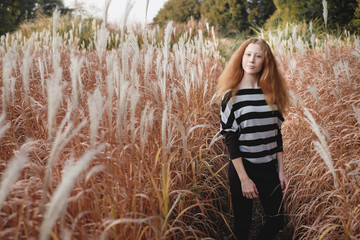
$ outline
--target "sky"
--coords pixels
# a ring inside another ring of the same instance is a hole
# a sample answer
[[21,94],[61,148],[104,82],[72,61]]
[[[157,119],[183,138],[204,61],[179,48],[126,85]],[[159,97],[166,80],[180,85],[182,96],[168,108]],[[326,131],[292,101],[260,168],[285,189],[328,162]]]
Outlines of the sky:
[[[116,0],[112,0],[109,8],[108,15],[108,21],[112,23],[120,23],[123,18],[124,12],[125,14],[125,9],[126,5],[129,0]],[[129,15],[128,22],[145,23],[146,0],[130,0],[134,5]],[[77,0],[78,3],[82,3],[88,12],[97,17],[103,17],[103,11],[105,0]],[[167,0],[149,0],[148,12],[147,17],[147,23],[152,22],[152,20],[156,15],[158,11],[162,8],[164,4]],[[64,5],[67,7],[73,7],[76,0],[63,0]]]

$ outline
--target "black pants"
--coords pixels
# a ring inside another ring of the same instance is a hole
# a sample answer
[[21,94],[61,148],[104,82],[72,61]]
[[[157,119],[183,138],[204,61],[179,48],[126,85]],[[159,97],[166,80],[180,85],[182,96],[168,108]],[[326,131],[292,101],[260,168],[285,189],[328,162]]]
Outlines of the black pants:
[[[276,165],[277,163],[277,159],[269,163],[259,164],[254,164],[246,160],[243,160],[244,166],[247,173],[250,178],[255,184],[258,190],[260,199],[266,216],[266,222],[261,231],[258,237],[259,240],[267,240],[273,239],[282,227],[284,223],[282,203],[282,193]],[[234,232],[237,240],[247,240],[248,238],[251,224],[253,200],[244,197],[242,193],[241,182],[233,164],[230,161],[228,173],[234,217]]]

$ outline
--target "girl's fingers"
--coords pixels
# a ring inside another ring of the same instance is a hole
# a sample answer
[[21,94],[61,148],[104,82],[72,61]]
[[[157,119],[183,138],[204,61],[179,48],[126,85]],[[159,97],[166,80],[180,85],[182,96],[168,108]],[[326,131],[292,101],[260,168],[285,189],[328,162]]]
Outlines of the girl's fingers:
[[247,193],[243,192],[243,196],[247,198],[252,199],[258,198],[258,194],[256,190],[256,193],[255,191],[253,192],[249,192]]
[[286,181],[284,180],[282,181],[281,182],[281,186],[283,194],[287,189],[287,185],[288,185]]

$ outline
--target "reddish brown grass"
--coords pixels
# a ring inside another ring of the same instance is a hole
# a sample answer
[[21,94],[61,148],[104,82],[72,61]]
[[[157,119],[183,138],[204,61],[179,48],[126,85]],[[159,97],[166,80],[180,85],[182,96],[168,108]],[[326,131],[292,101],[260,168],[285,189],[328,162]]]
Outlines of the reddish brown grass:
[[[297,71],[294,75],[288,74],[289,83],[291,90],[300,96],[319,126],[325,131],[326,140],[329,147],[339,186],[335,186],[333,177],[323,160],[314,148],[313,141],[318,140],[306,121],[306,117],[300,104],[296,103],[289,113],[284,129],[285,152],[286,165],[290,182],[290,188],[286,195],[286,207],[290,226],[294,231],[294,239],[359,239],[360,235],[360,201],[359,182],[360,124],[357,120],[352,106],[360,107],[359,93],[360,89],[360,59],[352,54],[353,49],[348,47],[341,49],[331,49],[330,54],[324,58],[321,54],[309,52],[304,56],[297,58]],[[350,75],[350,81],[347,80],[345,68],[341,70],[337,81],[332,67],[340,61],[345,61],[349,63]],[[317,102],[308,89],[309,86],[316,87],[319,98]]]
[[[140,59],[136,71],[139,78],[139,85],[133,87],[132,91],[139,94],[139,100],[135,108],[134,116],[131,116],[131,94],[126,99],[127,107],[123,117],[117,118],[119,96],[114,94],[110,107],[106,106],[96,139],[96,144],[105,143],[105,150],[98,154],[78,180],[69,196],[64,196],[68,208],[58,216],[52,216],[58,220],[50,235],[55,239],[193,239],[208,238],[223,239],[229,236],[229,204],[226,174],[226,155],[221,141],[211,142],[216,138],[219,126],[219,107],[210,104],[222,66],[214,57],[194,50],[187,56],[185,76],[177,72],[173,51],[169,55],[168,71],[172,71],[172,76],[166,75],[166,99],[162,99],[161,90],[156,86],[161,78],[156,74],[157,58],[161,51],[160,47],[156,46],[151,69],[146,77],[144,70],[144,52],[139,53]],[[353,46],[341,48],[331,48],[328,53],[319,53],[309,50],[302,56],[294,56],[298,66],[290,71],[288,62],[284,60],[285,76],[292,91],[299,95],[317,123],[323,130],[335,169],[338,186],[334,185],[334,178],[324,161],[314,148],[313,141],[319,140],[310,128],[302,106],[295,102],[284,124],[285,163],[290,184],[285,200],[288,221],[287,230],[294,239],[360,239],[359,153],[360,149],[360,124],[356,119],[353,107],[360,108],[359,88],[360,58],[352,56]],[[12,124],[0,140],[0,172],[4,172],[9,160],[29,138],[35,141],[33,149],[19,179],[12,188],[0,211],[0,239],[38,239],[44,214],[53,195],[62,180],[64,165],[68,158],[79,159],[84,152],[91,148],[89,115],[86,92],[91,93],[98,87],[106,100],[108,95],[105,80],[108,73],[105,55],[100,64],[96,51],[75,51],[75,55],[86,59],[81,69],[81,76],[84,94],[79,100],[79,106],[71,112],[70,120],[76,127],[86,118],[87,124],[66,145],[57,157],[52,169],[51,179],[45,183],[45,171],[53,143],[49,136],[47,125],[47,99],[42,93],[40,74],[36,62],[39,57],[48,62],[48,72],[44,79],[49,79],[54,70],[51,63],[51,51],[40,48],[34,52],[33,66],[30,73],[29,100],[26,100],[20,70],[23,55],[18,48],[17,65],[11,74],[16,80],[14,100],[7,103],[5,123]],[[70,50],[60,48],[63,90],[63,102],[56,115],[55,131],[57,130],[66,113],[71,95]],[[142,114],[147,103],[149,112],[153,111],[153,121],[148,123],[147,142],[141,141]],[[348,62],[350,79],[346,76],[346,69],[342,67],[336,80],[333,68],[339,61]],[[194,71],[197,82],[188,92],[183,84],[186,77],[192,78],[190,71]],[[113,51],[120,60],[119,66],[124,67],[120,48]],[[130,69],[125,69],[126,80],[130,78]],[[0,62],[0,72],[2,76],[4,63]],[[133,55],[128,60],[131,67]],[[49,187],[44,193],[44,184]],[[196,66],[197,70],[191,70],[191,66]],[[318,97],[314,95],[315,87]],[[202,70],[202,76],[197,75]]]

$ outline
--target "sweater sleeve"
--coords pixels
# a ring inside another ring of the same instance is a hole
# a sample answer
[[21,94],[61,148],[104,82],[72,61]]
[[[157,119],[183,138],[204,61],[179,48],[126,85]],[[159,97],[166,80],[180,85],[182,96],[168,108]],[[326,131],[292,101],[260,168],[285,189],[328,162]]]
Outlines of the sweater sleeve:
[[231,99],[232,95],[231,91],[229,91],[224,94],[222,101],[221,108],[221,119],[220,130],[221,134],[225,137],[225,144],[227,147],[230,157],[231,160],[237,158],[241,157],[241,154],[239,146],[239,134],[240,136],[239,126],[237,123],[234,113],[233,106]]
[[281,127],[279,127],[278,130],[277,140],[278,152],[283,152],[283,142],[281,130]]
[[282,122],[283,124],[284,119],[281,113],[279,113],[278,128],[277,140],[278,152],[283,152],[283,142],[281,130]]

